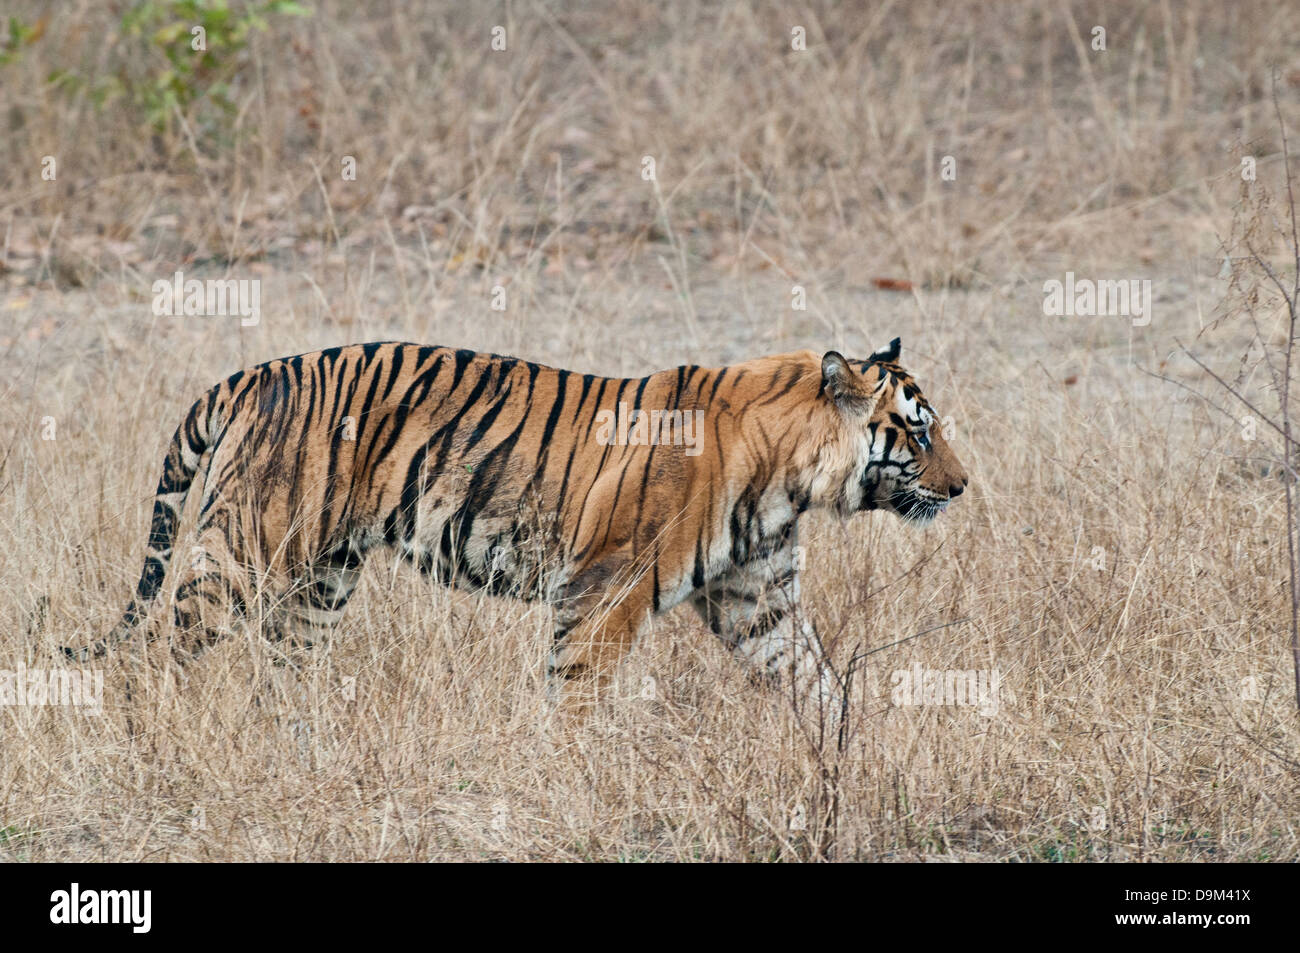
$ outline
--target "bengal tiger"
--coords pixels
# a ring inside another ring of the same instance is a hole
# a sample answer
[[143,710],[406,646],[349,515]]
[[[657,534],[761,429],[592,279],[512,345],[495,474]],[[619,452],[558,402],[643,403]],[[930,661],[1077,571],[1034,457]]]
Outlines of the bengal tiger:
[[799,619],[798,518],[815,507],[842,515],[883,508],[915,524],[929,523],[969,482],[918,385],[899,364],[900,340],[864,360],[802,350],[711,369],[690,364],[629,380],[580,374],[506,356],[407,343],[367,343],[278,359],[232,374],[193,404],[171,440],[158,481],[142,574],[121,621],[106,638],[68,656],[97,658],[141,626],[164,585],[184,503],[200,468],[205,472],[194,548],[175,593],[171,651],[182,662],[248,620],[250,600],[268,578],[281,580],[266,632],[274,638],[322,632],[339,621],[372,550],[393,550],[445,585],[553,603],[557,612],[546,676],[562,710],[584,712],[634,642],[645,618],[689,600],[712,631],[763,680],[801,680],[823,694],[835,688],[815,630]]

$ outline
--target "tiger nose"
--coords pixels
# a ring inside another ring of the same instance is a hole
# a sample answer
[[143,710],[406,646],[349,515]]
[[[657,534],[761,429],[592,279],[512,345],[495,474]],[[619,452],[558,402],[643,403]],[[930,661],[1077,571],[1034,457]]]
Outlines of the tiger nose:
[[969,483],[968,478],[963,477],[960,483],[952,483],[949,488],[949,495],[951,499],[959,496],[964,492],[965,486]]

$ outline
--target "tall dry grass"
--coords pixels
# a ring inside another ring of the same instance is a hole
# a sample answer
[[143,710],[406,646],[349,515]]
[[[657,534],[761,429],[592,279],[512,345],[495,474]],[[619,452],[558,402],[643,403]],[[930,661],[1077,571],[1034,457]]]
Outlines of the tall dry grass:
[[[377,557],[338,632],[294,673],[255,635],[226,643],[180,675],[128,651],[106,662],[103,716],[57,707],[0,710],[0,850],[7,859],[737,859],[1296,860],[1300,735],[1289,696],[1282,486],[1240,424],[1142,369],[1201,386],[1174,341],[1192,341],[1253,394],[1265,383],[1233,325],[1209,328],[1224,295],[1219,247],[1241,193],[1240,157],[1258,156],[1261,187],[1278,181],[1268,71],[1278,64],[1283,115],[1297,129],[1294,19],[1284,3],[926,5],[708,5],[353,5],[328,2],[256,39],[235,91],[241,109],[227,140],[207,143],[182,121],[157,136],[143,135],[126,112],[55,94],[42,81],[52,68],[114,69],[112,6],[19,4],[19,16],[50,15],[44,36],[0,72],[0,362],[0,669],[45,664],[55,645],[88,640],[111,626],[134,584],[162,449],[184,406],[211,381],[245,363],[347,341],[392,338],[471,346],[611,375],[810,346],[860,355],[896,334],[972,475],[972,488],[932,529],[915,533],[886,515],[809,521],[806,603],[837,657],[935,630],[868,657],[857,679],[846,745],[820,744],[780,698],[758,691],[687,609],[656,619],[619,673],[619,689],[565,751],[538,735],[551,615],[542,607],[448,593]],[[149,284],[175,272],[262,280],[262,323],[152,316]],[[1041,283],[1066,273],[1153,281],[1153,320],[1044,317]],[[893,672],[997,669],[1005,681],[998,712],[892,703]],[[877,290],[873,278],[910,280],[911,294]],[[506,25],[509,50],[489,51],[489,28]],[[57,181],[39,179],[42,155],[58,156]],[[357,181],[339,178],[341,155],[358,158]],[[806,27],[808,51],[790,51],[791,26]],[[1093,25],[1106,25],[1107,51],[1088,48]],[[791,310],[792,285],[807,289],[808,310]],[[644,155],[656,157],[657,183],[640,178]],[[940,180],[943,155],[957,159],[956,181]],[[496,285],[509,295],[505,313],[489,306]]]

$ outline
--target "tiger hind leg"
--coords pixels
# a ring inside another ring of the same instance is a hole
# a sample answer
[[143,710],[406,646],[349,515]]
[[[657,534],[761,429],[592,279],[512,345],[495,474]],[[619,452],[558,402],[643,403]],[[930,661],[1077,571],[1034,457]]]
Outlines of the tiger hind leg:
[[202,653],[207,648],[241,628],[250,599],[250,577],[231,551],[227,531],[214,523],[200,531],[197,542],[188,553],[177,554],[187,562],[176,592],[173,611],[174,632],[171,641],[172,656],[182,664]]
[[352,543],[344,543],[307,569],[279,602],[272,616],[267,634],[271,641],[281,643],[286,651],[309,650],[321,641],[325,635],[339,623],[348,602],[360,580],[365,557],[364,550]]

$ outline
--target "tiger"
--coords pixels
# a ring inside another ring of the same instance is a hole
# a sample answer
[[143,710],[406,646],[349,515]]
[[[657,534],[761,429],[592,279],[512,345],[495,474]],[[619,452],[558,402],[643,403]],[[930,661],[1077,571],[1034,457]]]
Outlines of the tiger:
[[274,611],[262,614],[264,636],[307,646],[339,622],[372,551],[387,550],[442,585],[553,605],[554,634],[545,669],[548,692],[559,709],[581,717],[595,702],[648,619],[689,601],[713,634],[761,681],[796,684],[824,700],[836,687],[826,650],[800,608],[799,518],[817,508],[845,517],[881,508],[917,526],[929,523],[968,487],[968,478],[916,382],[899,364],[901,341],[862,360],[804,349],[720,367],[685,365],[636,378],[600,377],[495,354],[399,342],[355,344],[277,359],[232,374],[193,403],[170,441],[156,489],[143,566],[134,594],[116,627],[97,643],[64,651],[70,658],[100,658],[147,622],[167,578],[183,507],[200,470],[204,482],[190,559],[174,590],[170,652],[182,664],[252,620],[252,598],[274,593]]

